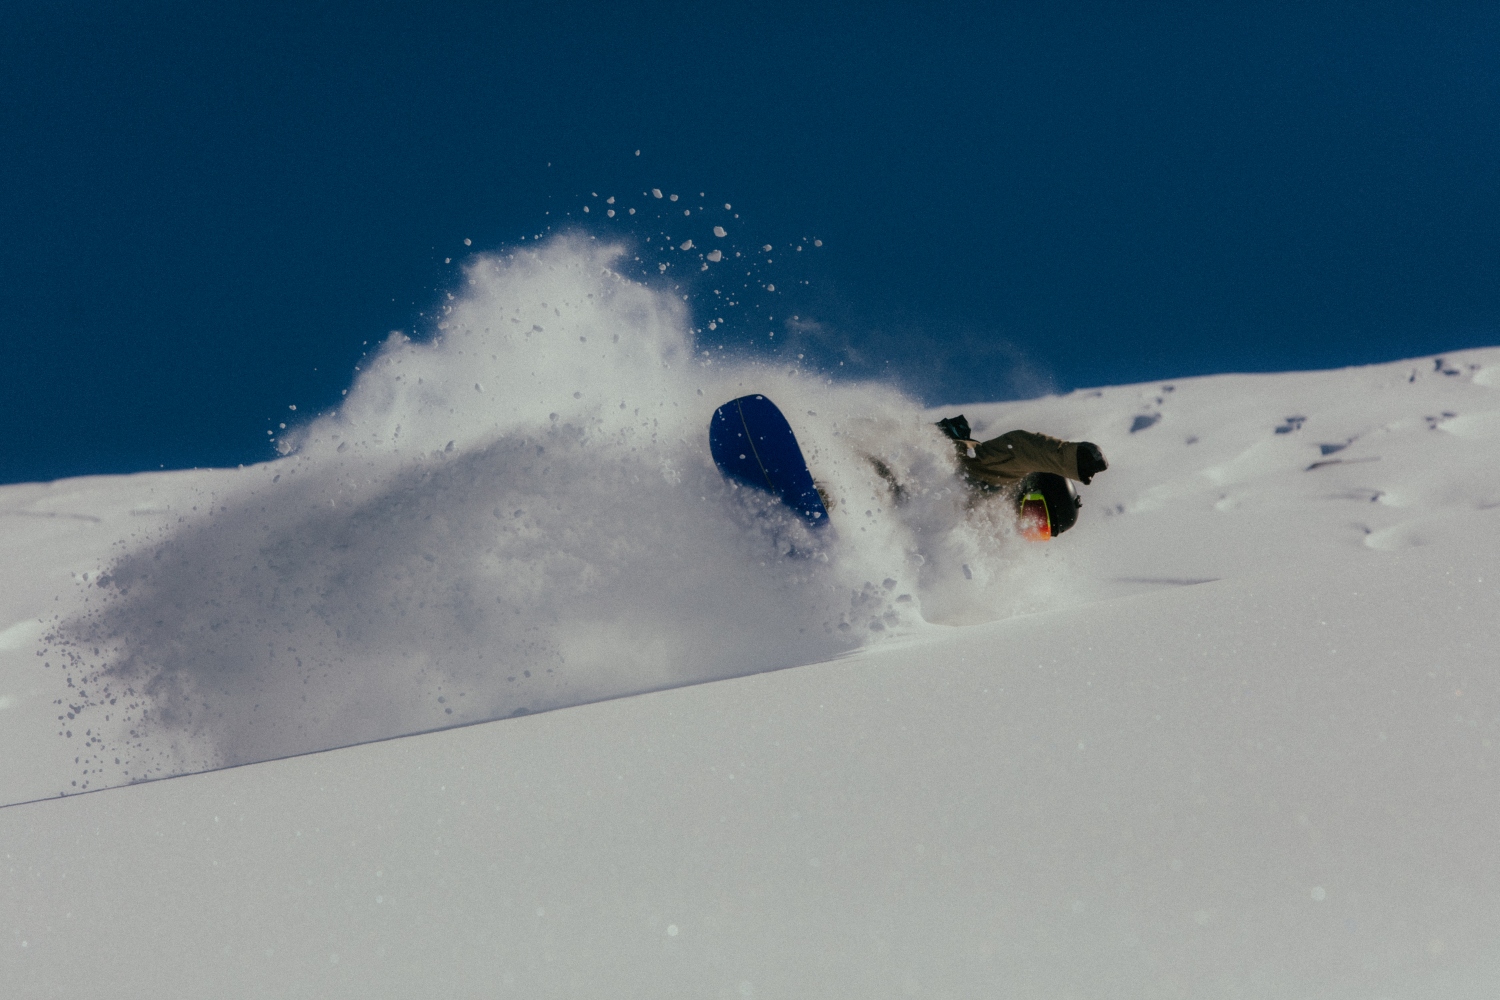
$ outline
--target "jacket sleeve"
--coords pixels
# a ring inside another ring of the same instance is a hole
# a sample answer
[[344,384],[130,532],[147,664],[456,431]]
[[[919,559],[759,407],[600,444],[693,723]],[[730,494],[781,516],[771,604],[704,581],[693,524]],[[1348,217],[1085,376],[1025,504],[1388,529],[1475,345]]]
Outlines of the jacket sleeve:
[[1078,480],[1076,443],[1022,430],[1014,430],[984,442],[975,448],[976,456],[970,459],[961,450],[960,455],[966,472],[971,478],[995,485],[1011,485],[1032,472],[1047,472]]

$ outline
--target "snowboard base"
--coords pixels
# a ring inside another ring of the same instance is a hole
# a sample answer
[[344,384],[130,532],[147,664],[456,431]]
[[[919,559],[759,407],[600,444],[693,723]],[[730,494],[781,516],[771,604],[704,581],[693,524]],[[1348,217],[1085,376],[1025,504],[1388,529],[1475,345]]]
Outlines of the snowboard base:
[[710,450],[716,465],[726,477],[747,486],[771,493],[813,528],[820,528],[828,523],[828,512],[817,490],[792,428],[778,407],[764,395],[752,394],[729,401],[716,410],[710,422]]

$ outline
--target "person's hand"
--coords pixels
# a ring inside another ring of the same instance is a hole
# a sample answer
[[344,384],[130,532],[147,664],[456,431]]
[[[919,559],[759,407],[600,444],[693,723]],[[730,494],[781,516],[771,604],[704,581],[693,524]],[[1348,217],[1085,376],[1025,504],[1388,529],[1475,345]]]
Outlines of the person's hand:
[[941,428],[948,436],[956,441],[963,442],[970,437],[971,431],[968,423],[964,415],[960,414],[955,417],[945,418],[937,422],[937,426]]
[[1085,441],[1078,444],[1077,449],[1077,464],[1080,481],[1086,485],[1090,483],[1093,476],[1107,469],[1108,463],[1098,446],[1094,443]]

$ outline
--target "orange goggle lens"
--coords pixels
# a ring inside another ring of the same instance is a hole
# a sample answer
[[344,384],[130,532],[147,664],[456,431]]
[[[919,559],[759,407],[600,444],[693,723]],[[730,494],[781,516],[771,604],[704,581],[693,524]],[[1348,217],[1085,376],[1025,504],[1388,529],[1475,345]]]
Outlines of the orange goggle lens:
[[1050,519],[1045,499],[1039,491],[1026,494],[1021,503],[1018,526],[1020,534],[1029,540],[1036,541],[1050,540],[1051,536]]

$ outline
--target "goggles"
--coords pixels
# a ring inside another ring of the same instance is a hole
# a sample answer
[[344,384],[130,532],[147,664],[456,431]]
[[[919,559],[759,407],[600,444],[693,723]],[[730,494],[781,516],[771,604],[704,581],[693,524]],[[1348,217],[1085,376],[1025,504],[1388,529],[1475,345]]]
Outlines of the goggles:
[[1032,491],[1022,495],[1020,501],[1018,524],[1018,532],[1025,538],[1032,541],[1045,541],[1052,537],[1051,519],[1046,499],[1040,491]]
[[1029,540],[1036,541],[1049,540],[1072,527],[1076,522],[1081,501],[1071,483],[1062,477],[1051,473],[1031,473],[1020,483],[1016,496],[1018,519],[1018,533]]

